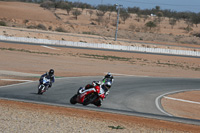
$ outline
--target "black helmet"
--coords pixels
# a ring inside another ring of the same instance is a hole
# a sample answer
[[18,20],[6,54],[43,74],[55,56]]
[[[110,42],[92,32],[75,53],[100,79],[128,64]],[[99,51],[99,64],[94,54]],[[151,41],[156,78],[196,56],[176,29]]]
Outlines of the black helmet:
[[52,69],[49,70],[49,74],[50,76],[54,75],[54,70]]

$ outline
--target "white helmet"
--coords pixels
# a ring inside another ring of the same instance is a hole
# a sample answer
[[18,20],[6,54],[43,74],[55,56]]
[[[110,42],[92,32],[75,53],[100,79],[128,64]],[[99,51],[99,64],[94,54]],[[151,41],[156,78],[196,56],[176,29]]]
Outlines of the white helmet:
[[110,83],[112,82],[108,81],[104,83],[104,86],[108,89],[110,89],[112,84]]
[[111,73],[109,71],[105,76],[104,78],[111,79],[113,79],[113,77]]

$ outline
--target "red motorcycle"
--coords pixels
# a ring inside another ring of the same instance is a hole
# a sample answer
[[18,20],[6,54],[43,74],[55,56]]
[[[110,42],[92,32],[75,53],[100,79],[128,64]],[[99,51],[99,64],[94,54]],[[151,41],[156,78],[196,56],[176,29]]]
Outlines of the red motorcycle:
[[91,87],[88,87],[88,85],[86,87],[82,87],[78,90],[77,94],[76,94],[70,99],[70,103],[73,104],[79,103],[85,105],[85,106],[89,104],[93,104],[97,106],[101,106],[101,101],[99,100],[103,100],[105,97],[105,95],[104,94],[100,95],[99,94],[100,90],[100,86],[95,86],[89,85]]

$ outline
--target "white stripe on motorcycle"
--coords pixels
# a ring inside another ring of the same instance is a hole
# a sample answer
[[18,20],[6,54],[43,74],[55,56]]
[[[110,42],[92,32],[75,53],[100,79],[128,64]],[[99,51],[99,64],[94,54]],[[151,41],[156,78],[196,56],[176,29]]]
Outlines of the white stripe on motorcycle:
[[94,88],[90,88],[92,89],[87,89],[81,92],[81,94],[82,94],[89,91],[93,90],[96,91]]

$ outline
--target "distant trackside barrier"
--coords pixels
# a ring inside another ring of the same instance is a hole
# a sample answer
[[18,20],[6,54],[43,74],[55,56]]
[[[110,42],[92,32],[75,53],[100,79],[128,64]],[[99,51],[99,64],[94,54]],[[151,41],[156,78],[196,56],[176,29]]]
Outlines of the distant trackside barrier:
[[110,49],[116,50],[133,51],[143,52],[154,53],[170,54],[179,55],[196,56],[200,56],[200,52],[198,51],[180,50],[173,49],[155,48],[151,48],[135,46],[125,46],[121,45],[103,44],[88,43],[80,42],[75,42],[67,41],[55,40],[39,39],[33,38],[17,37],[1,36],[0,34],[0,40],[7,41],[25,42],[28,43],[37,43],[41,44],[56,45],[68,46],[81,47],[97,48]]

